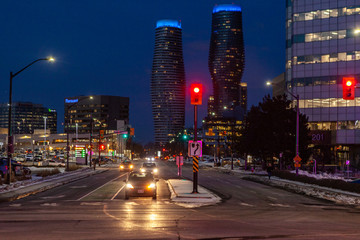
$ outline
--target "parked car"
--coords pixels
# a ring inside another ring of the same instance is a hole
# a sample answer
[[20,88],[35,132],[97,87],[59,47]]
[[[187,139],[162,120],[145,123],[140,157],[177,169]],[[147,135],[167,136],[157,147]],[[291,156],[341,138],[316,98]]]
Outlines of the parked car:
[[34,158],[32,154],[27,154],[25,160],[26,161],[33,161],[33,157]]
[[151,173],[141,172],[131,172],[127,180],[124,180],[125,184],[126,184],[125,191],[125,199],[129,199],[129,197],[151,197],[154,199],[158,198],[157,197],[157,190],[156,183],[157,181]]
[[[21,163],[14,160],[11,160],[12,166],[11,164],[11,169],[14,175],[19,176],[23,175],[24,174],[30,174],[31,172],[29,168],[23,166]],[[1,177],[8,173],[8,159],[6,158],[1,158],[0,161],[0,173]]]

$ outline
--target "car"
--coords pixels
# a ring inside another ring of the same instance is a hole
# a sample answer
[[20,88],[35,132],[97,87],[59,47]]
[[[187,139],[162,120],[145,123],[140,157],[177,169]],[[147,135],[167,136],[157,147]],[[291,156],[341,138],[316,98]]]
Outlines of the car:
[[130,161],[124,161],[120,164],[119,169],[122,171],[130,171],[134,170],[134,166],[132,162]]
[[33,160],[36,162],[43,161],[43,157],[40,155],[36,155]]
[[[13,169],[11,169],[14,175],[19,176],[24,175],[22,174],[27,174],[31,173],[30,169],[26,167],[24,167],[21,163],[14,160],[12,160],[11,163],[12,163],[11,168]],[[0,173],[1,177],[5,177],[3,176],[8,173],[8,162],[7,158],[1,158],[0,161]]]
[[154,175],[158,175],[158,169],[155,163],[153,162],[144,162],[141,168],[140,169],[141,173],[142,172],[152,173]]
[[32,154],[27,154],[25,160],[26,161],[33,161],[33,157],[34,158]]
[[126,183],[125,188],[125,200],[129,199],[131,197],[151,197],[154,199],[158,198],[157,197],[157,190],[156,183],[157,181],[151,173],[134,171],[130,173],[128,179],[123,181]]

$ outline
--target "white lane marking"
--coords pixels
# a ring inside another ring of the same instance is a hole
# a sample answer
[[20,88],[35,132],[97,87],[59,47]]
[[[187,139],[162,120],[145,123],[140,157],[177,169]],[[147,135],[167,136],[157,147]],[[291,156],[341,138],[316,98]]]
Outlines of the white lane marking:
[[292,207],[290,205],[278,204],[270,204],[271,206],[282,207],[288,207],[286,208]]
[[99,189],[108,184],[127,174],[128,173],[125,173],[109,181],[97,188],[83,196],[76,201],[79,201],[84,198],[88,196]]
[[112,200],[114,200],[116,196],[120,193],[125,186],[124,184],[111,199]]
[[240,205],[253,207],[255,205],[244,203],[240,203]]
[[81,202],[80,206],[81,205],[83,205],[96,206],[105,205],[105,203],[101,202]]
[[269,196],[268,197],[268,198],[273,200],[277,200],[277,198]]
[[20,207],[22,205],[20,204],[11,204],[8,206],[13,207]]
[[62,198],[66,196],[64,195],[56,195],[58,196],[54,196],[40,197],[43,199],[51,199]]
[[43,203],[45,204],[41,204],[41,206],[57,206],[57,203]]
[[72,186],[68,188],[74,189],[85,188],[88,186],[86,185],[82,185],[78,186]]

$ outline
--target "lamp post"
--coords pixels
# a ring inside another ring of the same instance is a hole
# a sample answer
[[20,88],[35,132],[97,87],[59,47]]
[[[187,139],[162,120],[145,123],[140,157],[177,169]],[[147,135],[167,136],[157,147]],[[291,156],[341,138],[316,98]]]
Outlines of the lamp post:
[[35,63],[39,61],[45,60],[48,61],[53,62],[56,60],[52,57],[47,57],[49,58],[41,58],[34,61],[24,67],[20,70],[15,73],[11,72],[10,73],[9,97],[9,101],[8,106],[9,106],[8,115],[8,146],[7,150],[8,162],[8,170],[7,179],[6,181],[9,185],[11,182],[11,176],[12,172],[11,167],[11,160],[13,148],[13,143],[12,128],[11,123],[12,125],[12,86],[13,78],[15,77],[23,71]]
[[[299,156],[299,96],[298,94],[296,95],[289,91],[285,88],[284,87],[285,92],[289,94],[294,98],[296,99],[297,103],[296,111],[297,115],[296,120],[296,152],[296,156]],[[266,84],[269,86],[275,84],[267,80]],[[298,176],[298,167],[296,167],[296,173]]]
[[46,123],[47,117],[43,117],[44,119],[44,147],[45,159],[46,161]]
[[[67,148],[66,146],[67,156],[66,171],[69,171],[69,161],[70,153],[69,155],[70,150],[69,141],[69,128],[70,122],[69,115],[69,111],[72,107],[76,105],[80,102],[86,99],[90,99],[91,100],[94,98],[91,96],[89,97],[87,98],[87,97],[79,99],[75,99],[77,100],[72,104],[67,107],[66,112],[66,119],[68,120],[67,124],[65,121],[65,126],[67,126],[67,131],[66,129],[67,137]],[[65,101],[65,103],[67,103],[66,100],[68,100],[67,98]],[[72,102],[71,100],[68,102]]]

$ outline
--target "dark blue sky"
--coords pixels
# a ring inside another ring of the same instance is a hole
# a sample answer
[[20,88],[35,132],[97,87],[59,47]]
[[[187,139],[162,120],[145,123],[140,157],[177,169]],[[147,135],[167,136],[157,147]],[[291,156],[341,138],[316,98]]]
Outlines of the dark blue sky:
[[[150,98],[150,82],[154,41],[154,32],[156,21],[162,19],[177,19],[182,21],[184,59],[187,85],[196,81],[206,84],[206,96],[211,94],[211,81],[207,64],[211,26],[212,9],[215,4],[228,3],[238,4],[242,7],[245,44],[246,63],[243,81],[248,83],[249,108],[260,101],[264,95],[271,92],[264,85],[265,80],[273,78],[284,71],[285,59],[285,1],[245,0],[241,1],[185,0],[177,1],[159,0],[39,0],[2,0],[0,4],[0,20],[1,28],[0,43],[0,77],[1,81],[0,102],[8,102],[9,71],[17,71],[35,59],[53,55],[57,61],[53,65],[44,61],[38,63],[14,78],[13,89],[13,101],[31,101],[58,110],[58,125],[63,121],[63,102],[65,97],[95,94],[116,95],[130,97],[130,122],[135,128],[136,141],[146,143],[153,140],[153,127]],[[191,127],[193,110],[187,98],[186,125]],[[206,105],[199,107],[201,120],[206,113]]]

